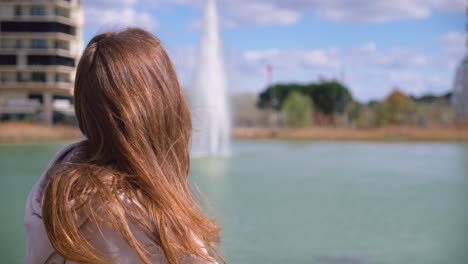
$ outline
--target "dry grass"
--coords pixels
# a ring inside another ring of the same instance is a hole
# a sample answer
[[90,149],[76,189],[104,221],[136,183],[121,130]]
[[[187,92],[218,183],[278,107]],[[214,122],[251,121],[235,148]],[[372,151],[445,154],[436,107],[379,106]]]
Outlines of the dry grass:
[[72,140],[79,139],[83,137],[83,136],[79,129],[75,127],[59,125],[53,126],[42,125],[23,122],[6,122],[4,123],[0,123],[0,143],[13,143],[36,142],[47,142],[51,141]]
[[[326,127],[307,129],[282,129],[260,128],[238,128],[234,130],[234,137],[238,139],[255,140],[280,139],[283,140],[318,140],[341,141],[455,141],[468,142],[468,126],[461,126],[459,127],[431,127],[427,128],[415,127],[389,127],[370,129],[353,129]],[[64,125],[51,126],[19,122],[7,122],[5,123],[0,123],[0,143],[48,142],[52,141],[71,140],[76,140],[84,137],[77,127],[63,126]]]
[[427,128],[415,127],[389,127],[370,129],[352,129],[328,127],[296,130],[298,129],[279,129],[257,128],[253,129],[247,128],[243,128],[235,129],[234,134],[235,138],[251,140],[268,139],[297,140],[352,141],[457,141],[468,142],[468,127],[431,127]]

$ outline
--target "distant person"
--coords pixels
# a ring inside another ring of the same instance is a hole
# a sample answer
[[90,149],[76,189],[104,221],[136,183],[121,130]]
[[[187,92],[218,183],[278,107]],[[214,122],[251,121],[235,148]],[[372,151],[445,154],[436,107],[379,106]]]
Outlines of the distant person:
[[104,33],[93,38],[86,48],[77,68],[74,95],[75,110],[80,129],[86,137],[84,141],[69,145],[54,157],[46,171],[34,187],[28,198],[25,214],[27,245],[26,263],[215,263],[224,261],[215,245],[219,242],[219,229],[215,222],[207,217],[196,203],[187,180],[189,168],[189,149],[191,133],[191,118],[172,64],[158,39],[149,33],[136,27],[115,33]]

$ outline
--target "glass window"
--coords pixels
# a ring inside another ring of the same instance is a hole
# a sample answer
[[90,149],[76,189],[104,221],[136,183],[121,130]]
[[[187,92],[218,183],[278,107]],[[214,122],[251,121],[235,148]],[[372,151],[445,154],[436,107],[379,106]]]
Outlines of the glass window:
[[38,82],[46,82],[46,73],[42,72],[32,72],[31,75],[31,81]]
[[17,56],[15,55],[0,55],[0,65],[16,65],[17,60]]
[[21,16],[22,15],[22,11],[21,6],[15,6],[15,15],[17,16]]
[[43,32],[58,32],[65,33],[71,35],[76,35],[76,29],[68,25],[57,22],[35,22],[13,21],[0,21],[1,32],[38,32],[36,33]]
[[23,48],[24,47],[23,42],[23,40],[21,39],[16,39],[16,48]]
[[54,14],[57,16],[66,17],[66,18],[70,18],[70,12],[68,10],[60,8],[55,8],[54,10]]
[[17,72],[16,74],[16,78],[17,82],[21,82],[24,81],[22,72]]
[[70,75],[65,73],[55,73],[55,81],[58,82],[64,82],[69,83],[70,81]]
[[48,55],[28,55],[27,58],[28,65],[60,65],[74,67],[75,65],[75,60],[72,58],[60,56]]
[[0,42],[1,43],[0,46],[2,48],[16,48],[16,39],[4,38],[5,39],[1,39]]
[[41,6],[31,6],[30,12],[31,16],[42,16],[46,15],[46,11],[45,7]]
[[70,50],[69,42],[65,41],[61,41],[57,40],[54,43],[55,50],[56,49]]
[[43,39],[32,39],[31,42],[31,48],[38,49],[46,49],[48,45],[47,44],[47,40]]

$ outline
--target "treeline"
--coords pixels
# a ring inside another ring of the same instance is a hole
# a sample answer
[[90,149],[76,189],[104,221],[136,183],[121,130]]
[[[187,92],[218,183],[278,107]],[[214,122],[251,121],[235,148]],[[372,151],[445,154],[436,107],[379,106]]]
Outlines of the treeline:
[[454,114],[450,103],[451,93],[438,96],[430,94],[418,97],[408,95],[396,89],[382,101],[371,101],[367,103],[361,103],[355,100],[347,87],[336,81],[305,84],[276,84],[269,87],[258,95],[257,108],[273,110],[277,116],[276,125],[300,128],[315,125],[328,125],[367,128],[389,125],[410,125],[425,126],[433,124],[446,124],[454,122]]

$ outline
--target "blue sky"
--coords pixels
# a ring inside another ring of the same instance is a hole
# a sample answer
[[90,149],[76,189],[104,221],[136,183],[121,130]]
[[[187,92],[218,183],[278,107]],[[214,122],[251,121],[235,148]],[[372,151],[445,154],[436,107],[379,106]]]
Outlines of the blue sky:
[[[396,0],[390,1],[370,0],[218,0],[225,60],[230,92],[256,94],[267,86],[266,65],[273,65],[273,77],[275,82],[310,82],[325,78],[339,78],[349,87],[356,98],[361,101],[384,98],[394,87],[414,95],[429,93],[445,93],[451,89],[455,67],[466,53],[465,16],[465,0]],[[106,0],[89,0],[84,3],[85,23],[85,43],[96,33],[131,26],[139,26],[152,32],[160,38],[174,61],[182,84],[186,89],[190,89],[197,60],[197,51],[203,0],[124,0],[120,1]]]

